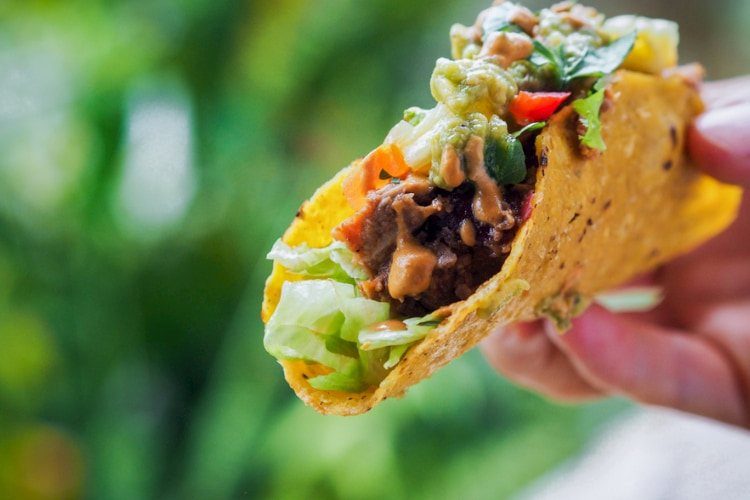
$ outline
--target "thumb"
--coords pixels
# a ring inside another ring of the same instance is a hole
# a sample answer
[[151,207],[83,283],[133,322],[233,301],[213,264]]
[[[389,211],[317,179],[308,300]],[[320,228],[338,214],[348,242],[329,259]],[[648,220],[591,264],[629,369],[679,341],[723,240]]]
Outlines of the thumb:
[[702,91],[702,96],[706,102],[707,110],[696,119],[689,132],[688,143],[691,155],[698,165],[707,173],[722,181],[750,188],[750,91],[750,77],[741,77],[728,80],[706,83]]
[[745,426],[749,423],[742,384],[738,381],[736,372],[722,350],[704,338],[641,321],[634,315],[617,315],[595,305],[574,321],[572,329],[561,335],[553,328],[547,328],[548,336],[568,357],[579,373],[604,392],[622,395],[643,403],[669,407]]

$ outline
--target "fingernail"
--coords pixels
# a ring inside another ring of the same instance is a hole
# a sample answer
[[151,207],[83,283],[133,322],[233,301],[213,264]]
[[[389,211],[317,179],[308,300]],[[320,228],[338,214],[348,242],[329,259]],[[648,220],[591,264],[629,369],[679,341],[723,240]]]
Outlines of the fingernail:
[[697,118],[695,126],[706,139],[729,154],[736,157],[747,157],[750,153],[750,102],[727,107],[711,109]]

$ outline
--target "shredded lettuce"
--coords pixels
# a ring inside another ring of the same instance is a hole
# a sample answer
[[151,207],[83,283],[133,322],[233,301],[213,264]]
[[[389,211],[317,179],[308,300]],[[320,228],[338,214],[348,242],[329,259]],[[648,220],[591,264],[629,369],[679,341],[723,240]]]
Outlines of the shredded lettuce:
[[380,302],[361,297],[356,297],[344,300],[340,304],[343,315],[347,318],[340,331],[341,339],[351,342],[359,342],[361,337],[360,332],[371,325],[386,320],[390,317],[390,308],[388,303]]
[[264,344],[267,350],[276,357],[282,359],[315,361],[345,373],[352,373],[356,368],[356,361],[348,356],[329,351],[326,346],[326,336],[338,335],[346,319],[341,309],[341,301],[350,298],[354,298],[354,286],[332,280],[305,280],[284,283],[282,287],[282,296],[273,315],[269,320],[265,330]]
[[363,350],[370,350],[390,346],[410,344],[422,338],[439,323],[439,317],[430,315],[420,318],[410,318],[403,320],[404,328],[386,328],[374,330],[364,330],[359,333],[359,341]]
[[397,365],[405,353],[412,344],[403,344],[401,345],[393,346],[390,350],[389,358],[384,364],[384,368],[389,370]]
[[661,303],[664,297],[664,291],[662,287],[658,286],[633,286],[609,291],[598,294],[595,298],[596,302],[602,305],[611,311],[618,312],[639,312],[648,311],[654,308]]
[[378,384],[398,362],[409,347],[422,338],[440,322],[439,317],[429,315],[422,318],[405,319],[406,330],[385,330],[381,328],[370,329],[371,326],[391,319],[389,304],[362,297],[354,282],[366,276],[365,271],[353,263],[351,252],[339,241],[319,250],[303,244],[294,248],[278,240],[268,255],[292,272],[308,278],[297,281],[287,281],[282,286],[280,301],[265,328],[264,343],[265,349],[278,359],[318,363],[333,369],[331,373],[310,379],[311,386],[323,390],[339,390],[349,392],[360,392],[369,386]]
[[323,248],[311,248],[305,242],[296,247],[291,247],[279,239],[275,243],[266,258],[277,261],[291,272],[311,277],[331,278],[343,282],[367,279],[367,274],[362,268],[354,264],[352,260],[352,255],[343,242],[335,241]]
[[525,126],[521,129],[511,134],[514,138],[518,138],[522,135],[527,132],[535,131],[541,129],[546,125],[546,121],[536,121],[538,122],[533,122]]

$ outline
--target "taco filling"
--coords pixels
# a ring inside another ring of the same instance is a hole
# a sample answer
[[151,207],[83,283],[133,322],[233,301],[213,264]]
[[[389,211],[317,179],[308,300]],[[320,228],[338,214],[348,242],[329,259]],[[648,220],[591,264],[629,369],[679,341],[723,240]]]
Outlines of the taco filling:
[[471,136],[460,155],[450,146],[446,147],[441,163],[453,163],[461,182],[452,189],[439,188],[421,176],[411,175],[402,181],[392,182],[368,195],[365,206],[353,216],[334,229],[334,237],[343,241],[354,255],[354,261],[367,272],[368,279],[359,283],[359,288],[367,298],[390,303],[392,313],[403,316],[420,316],[468,297],[484,282],[500,270],[518,226],[522,221],[523,200],[532,194],[534,168],[528,170],[530,183],[520,183],[506,187],[497,184],[486,171],[484,161],[485,140],[480,136]]
[[657,74],[677,63],[677,26],[672,22],[628,16],[607,19],[594,9],[567,1],[535,13],[513,2],[500,2],[481,12],[473,26],[454,25],[450,32],[452,59],[438,59],[429,85],[437,104],[431,109],[409,108],[381,146],[351,166],[341,184],[351,213],[332,230],[333,243],[320,249],[278,241],[269,255],[293,278],[283,284],[280,300],[266,326],[265,348],[280,359],[317,363],[328,368],[308,382],[317,389],[357,392],[380,383],[407,350],[450,314],[450,306],[471,296],[485,282],[501,270],[518,230],[530,216],[537,174],[547,157],[537,154],[537,138],[554,112],[570,103],[577,114],[576,128],[581,154],[590,158],[607,150],[601,136],[600,115],[609,105],[608,78],[619,68]]

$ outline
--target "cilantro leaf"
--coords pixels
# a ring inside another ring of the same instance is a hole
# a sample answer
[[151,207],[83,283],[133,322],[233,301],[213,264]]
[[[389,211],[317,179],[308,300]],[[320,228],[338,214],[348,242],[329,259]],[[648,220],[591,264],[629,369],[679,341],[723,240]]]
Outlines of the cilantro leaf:
[[546,125],[546,121],[536,121],[538,122],[533,122],[527,125],[521,129],[513,133],[512,135],[514,138],[518,138],[523,134],[527,132],[538,130],[542,128]]
[[606,145],[601,136],[601,130],[600,111],[604,96],[604,79],[599,79],[594,86],[591,94],[587,97],[573,102],[573,107],[580,117],[582,124],[586,127],[586,131],[584,135],[579,137],[582,144],[602,152],[606,150]]
[[565,75],[568,82],[574,79],[579,78],[593,76],[602,76],[613,72],[620,66],[632,49],[636,38],[636,32],[634,31],[617,39],[609,44],[593,50],[589,48],[580,60],[567,70]]
[[566,88],[572,80],[585,77],[602,76],[611,73],[619,67],[632,49],[636,38],[636,32],[632,32],[619,38],[607,45],[597,48],[587,48],[583,55],[573,58],[565,56],[563,44],[550,49],[537,40],[533,40],[534,50],[528,60],[536,66],[551,65],[556,77],[556,87],[561,88]]
[[567,62],[561,46],[558,46],[557,49],[551,49],[534,39],[533,41],[534,49],[528,60],[535,66],[540,66],[550,65],[554,72],[556,79],[556,87],[560,88],[564,87],[564,75]]

